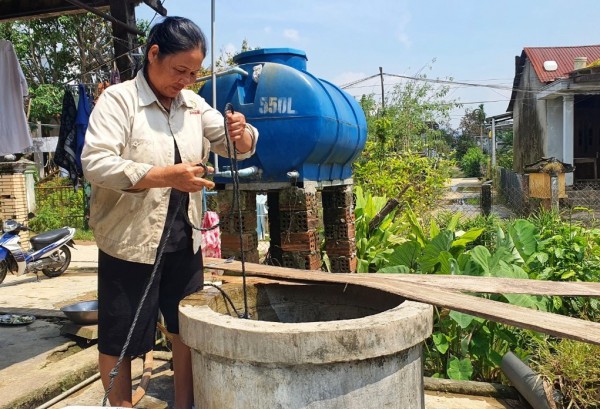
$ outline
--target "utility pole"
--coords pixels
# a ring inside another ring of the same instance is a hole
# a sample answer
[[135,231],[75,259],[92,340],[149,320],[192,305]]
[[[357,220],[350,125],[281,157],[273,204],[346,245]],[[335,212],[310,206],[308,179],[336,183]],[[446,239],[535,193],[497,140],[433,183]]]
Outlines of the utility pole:
[[382,112],[385,111],[385,101],[384,84],[382,67],[379,67],[380,74],[381,88],[381,93],[382,97],[381,98],[382,108]]

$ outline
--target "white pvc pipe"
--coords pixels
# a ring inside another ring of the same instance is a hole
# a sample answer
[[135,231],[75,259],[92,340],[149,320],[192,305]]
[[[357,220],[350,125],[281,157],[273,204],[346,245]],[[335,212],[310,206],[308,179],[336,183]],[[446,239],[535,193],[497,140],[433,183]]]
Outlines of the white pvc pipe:
[[86,386],[94,382],[100,378],[100,373],[95,373],[95,374],[76,385],[64,392],[43,404],[37,407],[36,409],[47,409],[74,393]]

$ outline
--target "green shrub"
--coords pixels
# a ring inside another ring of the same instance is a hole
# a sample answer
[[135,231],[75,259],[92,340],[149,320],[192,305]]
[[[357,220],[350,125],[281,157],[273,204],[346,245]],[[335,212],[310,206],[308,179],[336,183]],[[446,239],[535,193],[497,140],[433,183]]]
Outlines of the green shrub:
[[418,213],[425,210],[430,210],[433,206],[443,195],[446,189],[445,184],[450,174],[451,164],[449,160],[438,158],[429,158],[413,152],[390,152],[383,155],[371,155],[365,153],[361,161],[355,164],[354,175],[355,183],[365,191],[375,196],[382,196],[398,199],[406,206],[410,206]]
[[487,161],[487,158],[480,148],[476,147],[473,147],[468,149],[466,153],[462,158],[460,162],[460,166],[464,173],[466,177],[482,177],[482,165],[485,165]]
[[82,187],[75,191],[69,179],[59,177],[40,184],[36,188],[36,206],[35,217],[29,221],[29,227],[36,232],[42,232],[63,227],[67,225],[79,229],[85,228],[84,211],[84,192]]

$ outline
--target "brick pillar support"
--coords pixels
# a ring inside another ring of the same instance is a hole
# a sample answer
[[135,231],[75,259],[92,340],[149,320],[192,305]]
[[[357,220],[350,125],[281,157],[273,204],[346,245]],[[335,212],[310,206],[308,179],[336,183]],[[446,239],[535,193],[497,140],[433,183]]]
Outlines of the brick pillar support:
[[[26,223],[28,214],[27,195],[26,181],[24,173],[0,173],[0,219],[3,221],[9,219],[13,219],[19,222]],[[23,231],[20,234],[22,248],[27,249],[30,247],[29,239],[30,235],[30,231]]]
[[[309,188],[290,187],[279,191],[279,206],[278,213],[281,256],[282,265],[286,267],[311,270],[321,270],[320,243],[318,229],[318,203],[316,189]],[[273,212],[269,208],[270,217]]]
[[351,273],[356,272],[357,261],[356,254],[355,229],[354,202],[353,198],[352,185],[336,186],[324,188],[322,192],[323,212],[323,219],[325,235],[325,249],[331,263],[331,271],[335,273]]
[[255,263],[259,262],[257,226],[256,201],[256,192],[250,191],[240,191],[240,206],[242,223],[241,230],[243,241],[243,248],[240,248],[240,218],[238,210],[234,200],[234,192],[231,190],[222,190],[217,192],[217,210],[220,222],[221,242],[221,253],[223,258],[233,257],[237,260],[241,260],[241,256],[243,251],[245,261]]

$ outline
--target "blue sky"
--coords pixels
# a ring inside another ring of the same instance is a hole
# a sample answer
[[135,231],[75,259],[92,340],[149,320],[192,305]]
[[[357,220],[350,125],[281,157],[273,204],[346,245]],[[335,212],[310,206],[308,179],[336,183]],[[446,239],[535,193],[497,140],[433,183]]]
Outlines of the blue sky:
[[[307,69],[314,75],[340,85],[379,73],[379,66],[386,73],[407,76],[423,73],[429,78],[452,78],[456,81],[505,87],[501,89],[484,87],[452,86],[450,97],[464,103],[463,107],[452,112],[451,125],[456,128],[466,108],[474,109],[483,102],[487,116],[504,113],[507,107],[515,69],[514,57],[521,54],[523,47],[600,45],[600,37],[597,31],[600,0],[576,0],[569,2],[553,0],[507,0],[503,1],[473,0],[377,0],[361,1],[315,0],[292,1],[216,0],[215,53],[239,50],[244,38],[252,48],[288,47],[304,50],[308,57]],[[199,25],[210,40],[211,24],[211,0],[167,0],[163,3],[169,14],[188,17]],[[373,92],[380,95],[380,82],[377,78],[345,90],[354,96]],[[156,13],[143,3],[135,9],[137,18],[152,19]],[[390,91],[399,78],[385,77],[384,90]],[[204,65],[210,67],[210,49]]]

